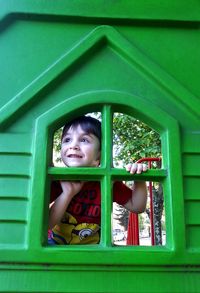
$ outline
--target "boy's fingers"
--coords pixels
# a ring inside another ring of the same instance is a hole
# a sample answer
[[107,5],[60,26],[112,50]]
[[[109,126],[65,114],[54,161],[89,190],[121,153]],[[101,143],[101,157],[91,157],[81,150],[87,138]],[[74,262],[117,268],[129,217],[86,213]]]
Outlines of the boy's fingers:
[[127,164],[126,167],[125,165],[126,171],[130,171],[131,169],[132,164]]
[[137,174],[139,174],[143,172],[147,171],[147,165],[145,164],[139,163],[137,169]]
[[137,171],[137,166],[138,164],[137,163],[133,163],[130,169],[130,173],[133,174]]
[[137,172],[135,173],[140,174],[142,172],[143,168],[142,164],[139,163],[137,166]]
[[147,171],[148,169],[148,168],[147,164],[143,164],[143,171]]
[[139,174],[143,172],[147,171],[147,169],[148,169],[146,164],[138,163],[134,163],[132,164],[128,164],[126,167],[126,171],[128,171],[132,174],[136,174],[135,173]]

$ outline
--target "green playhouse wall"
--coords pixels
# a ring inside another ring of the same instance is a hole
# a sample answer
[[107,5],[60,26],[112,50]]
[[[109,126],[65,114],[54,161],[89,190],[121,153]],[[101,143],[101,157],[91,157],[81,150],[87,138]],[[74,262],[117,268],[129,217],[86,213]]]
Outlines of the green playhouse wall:
[[[0,170],[0,292],[155,292],[200,292],[200,151],[200,14],[200,2],[196,0],[186,1],[173,0],[125,1],[82,1],[46,1],[0,0],[0,7]],[[111,243],[109,215],[111,211],[111,182],[117,179],[134,179],[138,176],[138,180],[153,180],[162,182],[165,192],[166,229],[167,239],[165,246],[136,246],[114,247]],[[46,243],[49,191],[51,178],[74,180],[78,178],[82,180],[90,179],[102,181],[101,243],[99,245],[60,247],[48,247]],[[163,164],[161,170],[150,170],[146,174],[130,176],[122,169],[117,170],[112,167],[111,132],[113,112],[122,112],[140,119],[160,133],[162,141]],[[54,131],[63,125],[67,119],[92,111],[102,112],[103,149],[101,167],[95,170],[78,168],[69,170],[51,167],[52,140]]]

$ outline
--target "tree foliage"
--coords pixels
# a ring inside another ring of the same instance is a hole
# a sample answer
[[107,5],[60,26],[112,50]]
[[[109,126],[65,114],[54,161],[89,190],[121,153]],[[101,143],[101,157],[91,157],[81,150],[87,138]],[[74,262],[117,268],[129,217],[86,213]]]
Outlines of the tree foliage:
[[[54,152],[59,153],[61,149],[61,140],[62,128],[60,128],[56,131],[55,131],[54,135],[53,148]],[[57,158],[57,162],[58,161],[61,159]]]
[[152,129],[141,121],[130,116],[119,113],[115,113],[113,120],[113,136],[114,158],[115,161],[121,161],[125,164],[139,160],[140,158],[149,157],[161,157],[161,143],[159,134]]

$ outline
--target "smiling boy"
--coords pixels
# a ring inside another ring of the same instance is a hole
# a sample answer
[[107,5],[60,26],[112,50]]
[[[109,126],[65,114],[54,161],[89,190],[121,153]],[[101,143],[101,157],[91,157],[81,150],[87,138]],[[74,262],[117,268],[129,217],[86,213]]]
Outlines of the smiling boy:
[[[54,182],[53,181],[51,195],[54,201],[50,206],[49,221],[49,227],[50,231],[48,241],[49,245],[60,244],[64,245],[73,244],[94,244],[99,243],[100,239],[101,194],[99,182],[64,181]],[[81,116],[66,124],[63,130],[61,145],[61,158],[64,164],[68,167],[97,167],[100,165],[101,143],[101,124],[97,119],[87,116]],[[113,200],[122,205],[129,210],[137,213],[144,212],[146,205],[147,194],[145,182],[135,182],[133,191],[123,183],[118,181],[113,183]],[[131,173],[140,173],[147,170],[146,164],[135,164],[126,165],[126,170]]]
[[99,166],[100,160],[100,144],[99,140],[94,134],[85,132],[81,127],[79,124],[76,128],[70,127],[66,134],[64,135],[62,140],[61,155],[62,160],[65,165],[71,167],[83,167],[88,166],[95,167]]

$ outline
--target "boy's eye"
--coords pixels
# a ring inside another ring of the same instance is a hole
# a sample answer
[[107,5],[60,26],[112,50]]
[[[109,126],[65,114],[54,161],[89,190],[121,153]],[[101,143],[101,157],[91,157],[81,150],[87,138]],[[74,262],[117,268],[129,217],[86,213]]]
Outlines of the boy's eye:
[[89,139],[87,138],[82,138],[81,141],[84,142],[89,142]]
[[66,137],[63,142],[67,143],[70,142],[70,138],[68,137]]

